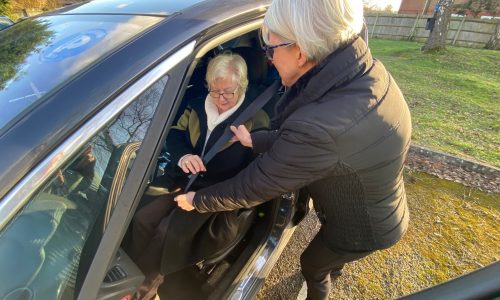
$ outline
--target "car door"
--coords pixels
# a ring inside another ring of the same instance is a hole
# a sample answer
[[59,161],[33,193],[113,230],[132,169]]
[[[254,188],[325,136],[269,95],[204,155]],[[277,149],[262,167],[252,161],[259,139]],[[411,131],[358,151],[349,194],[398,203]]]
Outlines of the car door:
[[[98,247],[114,246],[126,227],[128,211],[132,210],[131,201],[121,204],[117,200],[128,177],[135,177],[136,183],[126,187],[128,193],[138,194],[148,166],[134,163],[142,157],[137,155],[137,150],[146,144],[149,131],[153,140],[158,141],[162,126],[154,126],[152,122],[154,114],[168,114],[176,96],[171,91],[179,91],[179,82],[173,74],[185,72],[185,58],[191,54],[194,42],[176,52],[147,73],[119,95],[74,133],[22,180],[1,202],[22,208],[9,211],[0,231],[0,299],[73,299],[77,297]],[[133,264],[126,264],[126,259],[114,250],[107,254],[106,268],[111,257],[119,260],[130,276],[117,281],[108,279],[107,291],[102,297],[132,293],[142,281],[142,275]],[[145,146],[144,156],[151,156],[156,146],[156,142]],[[104,274],[98,279],[102,284]],[[109,240],[102,233],[108,233]],[[92,273],[88,278],[96,278]]]
[[[147,128],[131,129],[135,133],[141,135],[142,140],[129,143],[121,144],[112,155],[115,159],[110,167],[110,176],[106,177],[108,190],[108,195],[105,208],[100,211],[102,215],[96,223],[83,250],[82,261],[79,267],[76,282],[76,289],[80,292],[79,299],[110,299],[130,297],[140,284],[144,277],[140,271],[125,253],[118,248],[136,208],[137,203],[136,199],[141,196],[144,188],[154,164],[152,158],[157,156],[161,148],[160,137],[164,135],[165,123],[174,104],[195,43],[191,42],[171,55],[149,72],[134,85],[140,86],[151,84],[151,79],[147,79],[152,74],[162,74],[161,79],[143,92],[138,98],[129,105],[129,111],[124,111],[123,116],[131,119],[138,120],[142,124],[147,124]],[[144,118],[144,111],[141,107],[141,98],[151,100],[152,94],[157,106],[155,111]],[[129,132],[131,127],[124,124]],[[153,115],[159,116],[153,119]]]

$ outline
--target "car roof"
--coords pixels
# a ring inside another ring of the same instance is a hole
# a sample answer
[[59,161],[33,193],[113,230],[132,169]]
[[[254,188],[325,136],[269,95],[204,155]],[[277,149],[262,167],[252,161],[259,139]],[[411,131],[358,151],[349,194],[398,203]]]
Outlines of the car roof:
[[[129,85],[172,53],[202,35],[209,35],[220,30],[224,20],[232,19],[236,16],[242,20],[250,21],[262,16],[270,2],[269,0],[222,0],[188,1],[166,1],[165,11],[175,13],[126,43],[113,50],[109,54],[52,91],[43,102],[32,108],[6,130],[0,133],[0,196],[0,200],[25,175],[73,132]],[[44,15],[60,16],[85,15],[95,16],[95,13],[83,13],[96,8],[98,0],[81,5],[77,5]],[[151,9],[142,9],[136,11],[117,15],[137,14],[142,15],[158,15],[158,11]],[[141,0],[145,7],[154,8],[147,3],[157,3],[157,0]],[[119,5],[128,1],[103,1]],[[114,15],[114,13],[107,13],[104,15]],[[189,7],[183,6],[189,4],[193,5]]]
[[204,1],[205,0],[93,0],[95,1],[86,2],[82,4],[79,4],[57,11],[58,14],[123,14],[146,15],[158,15],[165,16],[174,14]]

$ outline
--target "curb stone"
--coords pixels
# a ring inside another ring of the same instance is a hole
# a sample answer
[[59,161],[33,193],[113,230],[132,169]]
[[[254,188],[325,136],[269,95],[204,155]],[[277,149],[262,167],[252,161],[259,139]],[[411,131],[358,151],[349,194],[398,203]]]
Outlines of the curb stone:
[[418,145],[412,144],[410,147],[410,153],[414,152],[413,153],[427,157],[435,160],[444,162],[448,164],[463,168],[465,170],[482,174],[491,174],[500,177],[500,169],[494,166],[489,165],[475,161],[462,158],[443,152]]
[[457,182],[467,186],[478,188],[483,191],[496,193],[500,193],[500,168],[475,161],[462,158],[443,152],[418,145],[412,144],[407,157],[406,167],[431,174],[440,178]]

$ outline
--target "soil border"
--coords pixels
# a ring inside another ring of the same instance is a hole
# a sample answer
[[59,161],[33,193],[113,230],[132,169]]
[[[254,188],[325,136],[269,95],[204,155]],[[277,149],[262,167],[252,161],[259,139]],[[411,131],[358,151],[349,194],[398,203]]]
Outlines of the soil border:
[[476,188],[489,193],[500,193],[500,168],[480,162],[455,156],[451,154],[421,146],[416,144],[411,144],[406,163],[407,167],[434,175],[440,178],[455,181],[467,186]]

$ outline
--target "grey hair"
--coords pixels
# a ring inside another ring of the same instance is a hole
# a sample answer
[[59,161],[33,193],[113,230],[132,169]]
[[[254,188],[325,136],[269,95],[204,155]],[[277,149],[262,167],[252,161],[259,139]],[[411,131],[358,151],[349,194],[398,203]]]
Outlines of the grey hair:
[[263,24],[263,37],[266,44],[269,44],[268,37],[269,31],[283,38],[283,42],[295,42],[306,55],[309,61],[319,62],[340,47],[350,41],[361,32],[363,25],[363,7],[362,0],[273,0],[273,1],[265,16]]
[[233,82],[237,84],[239,92],[245,93],[248,85],[247,65],[245,61],[240,55],[231,53],[232,52],[227,52],[218,55],[209,61],[206,76],[206,80],[207,84],[211,85],[218,79],[225,79],[231,74]]

